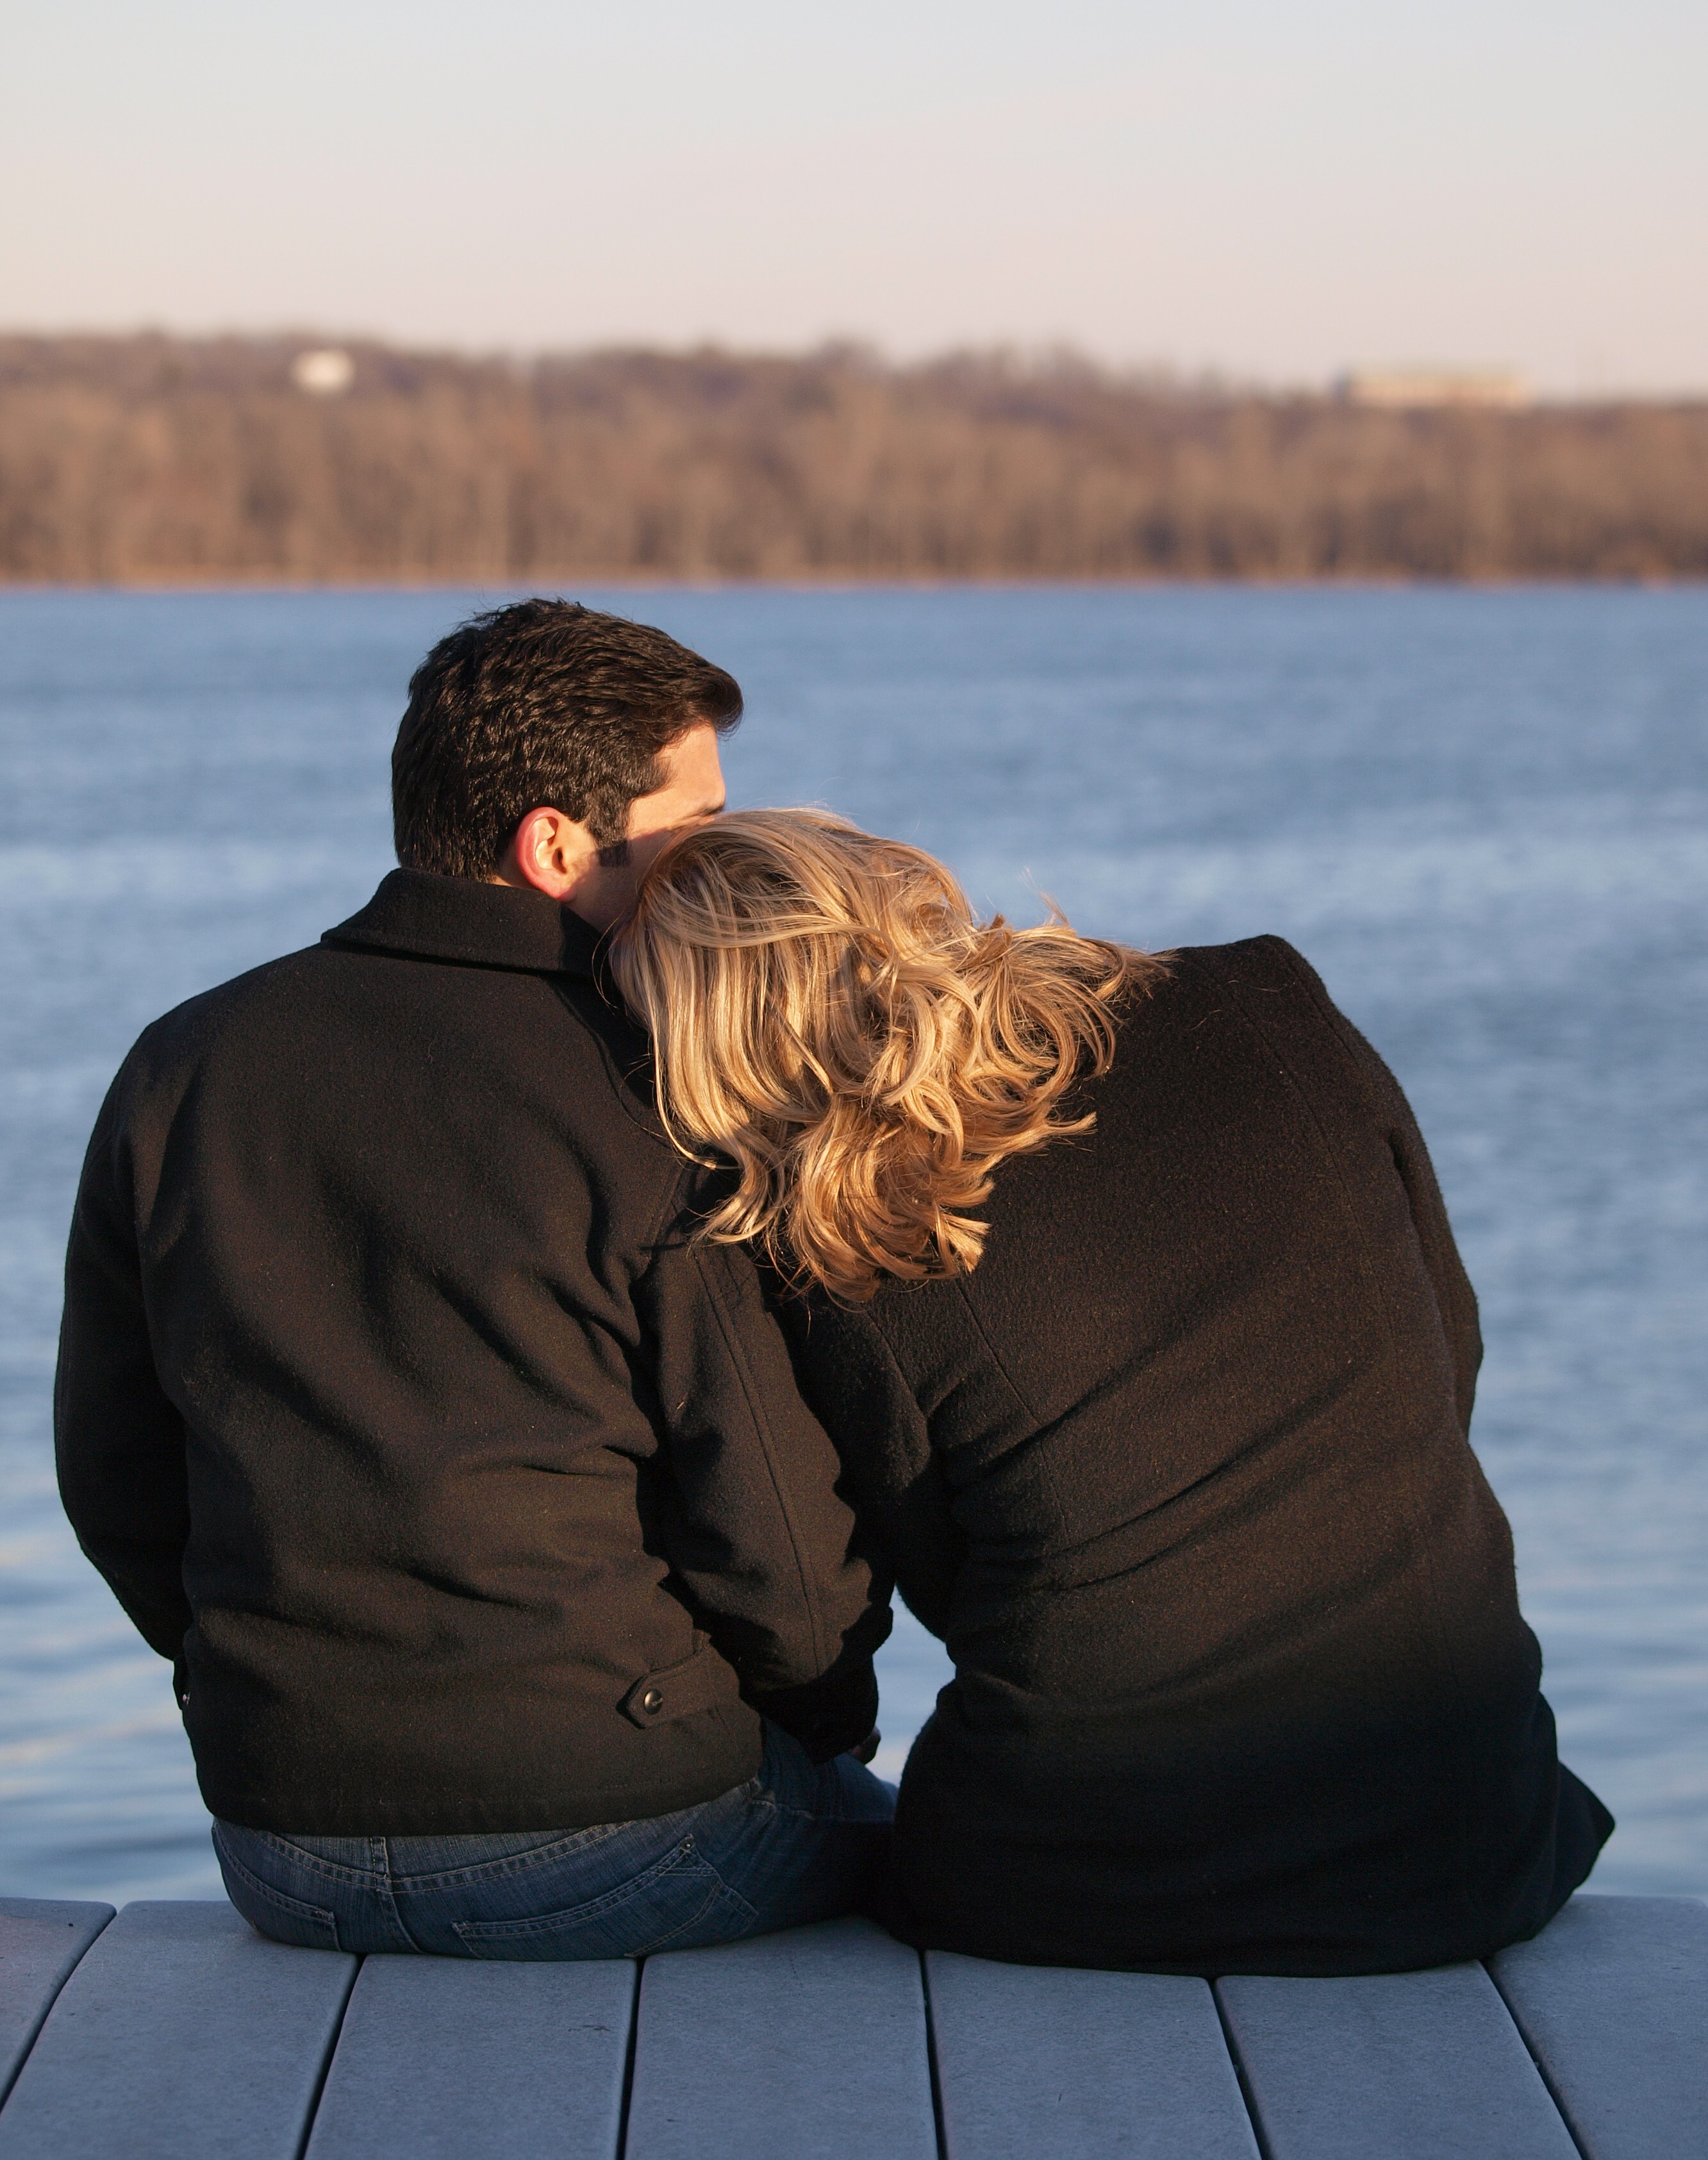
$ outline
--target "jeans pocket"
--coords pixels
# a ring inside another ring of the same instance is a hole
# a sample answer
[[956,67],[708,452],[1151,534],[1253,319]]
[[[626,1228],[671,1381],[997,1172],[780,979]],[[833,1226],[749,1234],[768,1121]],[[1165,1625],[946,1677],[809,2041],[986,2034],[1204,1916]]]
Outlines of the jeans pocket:
[[293,1898],[262,1881],[225,1849],[216,1833],[215,1851],[228,1895],[238,1913],[258,1932],[274,1941],[304,1948],[336,1950],[340,1949],[335,1913]]
[[558,1960],[639,1957],[662,1949],[693,1947],[733,1939],[747,1932],[757,1920],[756,1910],[700,1857],[691,1835],[632,1878],[581,1904],[542,1915],[502,1920],[463,1920],[454,1923],[454,1931],[470,1955],[480,1959]]

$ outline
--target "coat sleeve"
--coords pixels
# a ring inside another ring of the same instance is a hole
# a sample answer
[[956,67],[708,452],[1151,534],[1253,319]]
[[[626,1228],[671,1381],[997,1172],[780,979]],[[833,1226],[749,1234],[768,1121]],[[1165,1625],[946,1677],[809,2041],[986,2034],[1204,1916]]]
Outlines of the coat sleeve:
[[931,1441],[928,1421],[880,1329],[868,1311],[850,1311],[814,1299],[785,1295],[779,1301],[802,1392],[835,1442],[844,1465],[847,1486],[869,1538],[881,1555],[910,1610],[939,1638],[946,1634],[956,1579],[966,1552],[966,1538],[953,1513],[951,1490]]
[[129,1161],[120,1112],[125,1080],[121,1073],[96,1122],[76,1198],[67,1257],[65,1300],[55,1392],[55,1463],[63,1503],[80,1544],[151,1647],[177,1664],[192,1617],[181,1575],[189,1525],[184,1436],[181,1419],[159,1384],[152,1353],[137,1251]]
[[670,1500],[664,1530],[666,1555],[717,1649],[735,1667],[752,1706],[795,1734],[819,1760],[858,1744],[873,1730],[878,1706],[872,1655],[890,1630],[890,1582],[858,1545],[854,1511],[840,1491],[837,1453],[797,1387],[779,1324],[764,1301],[753,1261],[745,1249],[673,1239],[659,1247],[638,1294],[651,1337]]
[[1399,1082],[1371,1044],[1334,1005],[1320,979],[1296,951],[1281,946],[1349,1054],[1376,1121],[1384,1135],[1405,1193],[1445,1332],[1455,1374],[1456,1404],[1461,1427],[1468,1435],[1482,1348],[1477,1298],[1456,1247],[1445,1202],[1420,1129]]

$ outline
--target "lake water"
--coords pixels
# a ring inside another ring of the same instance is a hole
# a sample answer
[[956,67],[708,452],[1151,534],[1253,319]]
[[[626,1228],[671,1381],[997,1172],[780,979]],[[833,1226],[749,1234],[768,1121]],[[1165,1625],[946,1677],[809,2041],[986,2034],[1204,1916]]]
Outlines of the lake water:
[[[1708,1893],[1708,590],[1033,589],[657,591],[605,595],[730,665],[749,693],[749,716],[727,755],[736,802],[822,802],[940,851],[989,903],[1030,913],[1049,892],[1082,927],[1160,947],[1278,931],[1300,945],[1409,1087],[1431,1142],[1483,1312],[1488,1349],[1473,1438],[1514,1524],[1524,1602],[1543,1643],[1565,1754],[1621,1819],[1594,1882],[1603,1889]],[[174,595],[0,594],[0,1890],[54,1896],[217,1895],[217,1876],[166,1675],[75,1550],[52,1488],[49,1404],[64,1233],[82,1147],[106,1081],[140,1027],[184,996],[314,937],[358,906],[390,864],[386,762],[408,673],[428,642],[486,595],[444,593]],[[904,1618],[884,1665],[885,1762],[893,1771],[943,1675],[938,1649]]]

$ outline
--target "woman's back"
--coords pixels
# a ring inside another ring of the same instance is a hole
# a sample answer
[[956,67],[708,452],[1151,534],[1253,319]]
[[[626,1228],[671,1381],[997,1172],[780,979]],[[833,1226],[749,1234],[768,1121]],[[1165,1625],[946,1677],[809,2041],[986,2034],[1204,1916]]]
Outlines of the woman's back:
[[1479,1348],[1474,1306],[1417,1130],[1396,1086],[1287,946],[1264,939],[1185,953],[1123,1020],[1113,1068],[1082,1088],[1095,1129],[1007,1161],[997,1175],[984,1257],[971,1275],[885,1290],[857,1311],[816,1302],[793,1326],[802,1384],[846,1453],[853,1488],[916,1612],[946,1637],[958,1673],[910,1759],[897,1816],[897,1922],[920,1941],[1010,1959],[1212,1970],[1360,1971],[1477,1956],[1534,1930],[1585,1874],[1611,1824],[1597,1802],[1556,1765],[1536,1645],[1518,1614],[1508,1529],[1465,1440]]

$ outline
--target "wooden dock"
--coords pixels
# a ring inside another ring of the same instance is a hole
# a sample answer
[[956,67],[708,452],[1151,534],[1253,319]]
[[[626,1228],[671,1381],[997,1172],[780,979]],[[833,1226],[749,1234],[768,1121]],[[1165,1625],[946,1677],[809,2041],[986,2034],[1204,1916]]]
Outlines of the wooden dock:
[[1708,1906],[1695,1900],[1580,1896],[1538,1940],[1479,1965],[1365,1980],[1188,1979],[1012,1966],[909,1950],[855,1920],[635,1963],[509,1964],[297,1950],[262,1941],[223,1903],[138,1903],[125,1907],[0,1899],[0,2160],[1708,2160]]

